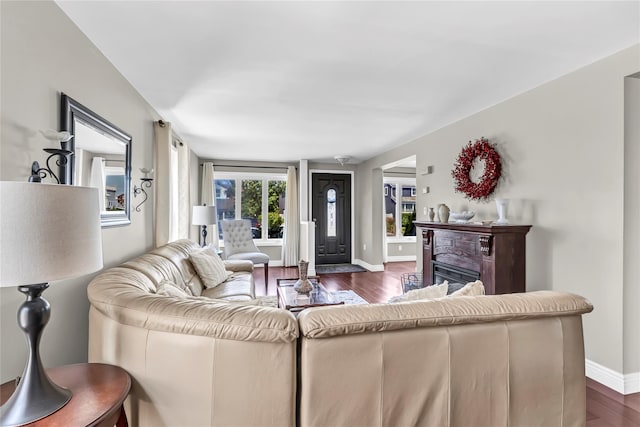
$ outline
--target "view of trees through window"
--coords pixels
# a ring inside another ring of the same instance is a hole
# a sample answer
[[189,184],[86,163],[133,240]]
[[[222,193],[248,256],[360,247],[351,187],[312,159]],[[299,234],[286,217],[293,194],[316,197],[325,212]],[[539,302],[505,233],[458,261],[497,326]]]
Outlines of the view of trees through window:
[[385,221],[386,227],[386,235],[389,237],[416,236],[415,224],[413,222],[416,218],[416,185],[406,185],[396,182],[384,182]]
[[241,197],[241,219],[251,219],[251,226],[253,237],[258,239],[262,237],[262,229],[261,225],[262,211],[262,180],[242,180],[241,183],[242,192]]
[[[263,178],[249,179],[234,178],[220,179],[214,179],[216,198],[216,204],[218,220],[229,219],[246,219],[251,220],[253,239],[279,239],[283,236],[286,183],[285,178],[277,179],[270,177]],[[263,227],[265,216],[267,220],[267,228]],[[236,188],[240,188],[240,194],[236,195]],[[221,231],[219,238],[223,238]]]

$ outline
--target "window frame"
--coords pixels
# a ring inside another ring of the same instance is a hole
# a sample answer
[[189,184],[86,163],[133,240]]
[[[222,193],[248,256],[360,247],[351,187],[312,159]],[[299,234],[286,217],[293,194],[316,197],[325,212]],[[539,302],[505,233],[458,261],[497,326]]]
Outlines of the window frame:
[[[216,197],[216,217],[217,213],[216,180],[227,180],[235,182],[235,219],[242,219],[242,181],[262,180],[262,192],[261,209],[262,219],[266,218],[261,227],[261,239],[253,238],[254,242],[258,245],[265,246],[281,246],[283,242],[283,238],[269,238],[268,223],[269,202],[268,199],[270,181],[283,181],[286,186],[287,177],[287,173],[265,173],[256,172],[252,173],[234,172],[215,172],[213,185],[214,191],[214,197]],[[220,246],[224,248],[224,239],[220,239]],[[286,189],[285,191],[285,199],[286,197]]]

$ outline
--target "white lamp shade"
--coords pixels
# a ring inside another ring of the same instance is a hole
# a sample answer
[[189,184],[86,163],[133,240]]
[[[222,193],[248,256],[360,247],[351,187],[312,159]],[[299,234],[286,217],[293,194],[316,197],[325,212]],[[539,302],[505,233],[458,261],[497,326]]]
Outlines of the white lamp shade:
[[193,206],[192,215],[192,225],[207,225],[216,224],[216,210],[215,206]]
[[103,266],[99,203],[98,189],[94,188],[64,185],[21,182],[0,182],[0,287],[35,284],[75,277],[97,271]]

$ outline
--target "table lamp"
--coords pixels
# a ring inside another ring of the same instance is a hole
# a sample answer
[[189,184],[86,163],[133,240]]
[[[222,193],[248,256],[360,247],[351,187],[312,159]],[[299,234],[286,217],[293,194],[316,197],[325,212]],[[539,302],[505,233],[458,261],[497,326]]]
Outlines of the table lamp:
[[208,225],[216,224],[217,219],[215,206],[208,206],[205,205],[201,206],[193,206],[192,215],[192,224],[195,225],[202,226],[202,241],[201,245],[202,247],[206,246],[207,226]]
[[40,358],[39,345],[42,332],[50,317],[50,304],[40,296],[49,286],[48,282],[76,277],[102,269],[102,249],[98,192],[96,188],[21,182],[0,182],[0,287],[15,287],[26,296],[26,301],[18,308],[18,324],[25,334],[29,351],[26,366],[13,394],[0,409],[0,425],[5,426],[23,425],[43,418],[63,407],[71,398],[71,391],[57,385],[47,376]]

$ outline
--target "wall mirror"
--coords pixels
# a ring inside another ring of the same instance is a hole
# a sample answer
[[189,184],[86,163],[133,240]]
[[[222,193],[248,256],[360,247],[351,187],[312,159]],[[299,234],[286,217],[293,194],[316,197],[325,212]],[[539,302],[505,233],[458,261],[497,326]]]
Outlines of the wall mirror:
[[61,147],[73,152],[66,165],[62,165],[60,169],[61,184],[66,184],[95,187],[100,191],[101,223],[103,227],[123,225],[130,224],[131,142],[131,136],[92,111],[63,93],[61,97],[61,130],[68,131],[75,136]]

